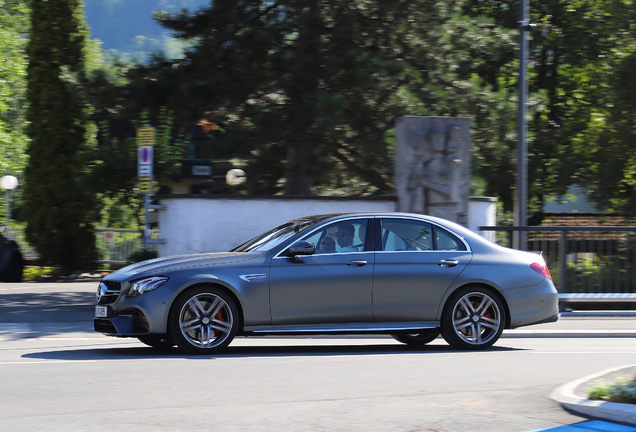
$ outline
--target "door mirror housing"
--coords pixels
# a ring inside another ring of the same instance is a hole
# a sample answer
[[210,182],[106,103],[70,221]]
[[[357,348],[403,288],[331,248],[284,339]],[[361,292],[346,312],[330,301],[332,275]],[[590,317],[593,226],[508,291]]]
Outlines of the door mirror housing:
[[308,241],[303,240],[293,243],[283,254],[290,257],[301,255],[311,255],[315,254],[316,250],[315,245]]

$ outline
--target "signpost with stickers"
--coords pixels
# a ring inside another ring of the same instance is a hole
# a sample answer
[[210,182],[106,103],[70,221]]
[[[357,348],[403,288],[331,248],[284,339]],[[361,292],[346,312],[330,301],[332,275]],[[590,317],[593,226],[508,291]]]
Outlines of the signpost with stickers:
[[164,208],[163,206],[150,205],[150,196],[153,192],[154,186],[153,168],[154,148],[156,137],[155,128],[149,126],[145,126],[137,129],[138,163],[138,192],[144,195],[145,220],[144,241],[144,249],[148,250],[148,244],[153,243],[161,243],[161,240],[150,240],[151,233],[149,219],[149,210],[154,209],[158,210]]

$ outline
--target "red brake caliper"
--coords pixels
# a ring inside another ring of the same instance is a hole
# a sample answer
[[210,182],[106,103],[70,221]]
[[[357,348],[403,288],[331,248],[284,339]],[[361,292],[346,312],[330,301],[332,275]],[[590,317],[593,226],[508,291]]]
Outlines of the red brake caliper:
[[[222,310],[219,310],[215,316],[216,319],[222,322],[224,322],[224,318],[223,315]],[[217,330],[213,329],[214,334],[216,337],[216,334]]]

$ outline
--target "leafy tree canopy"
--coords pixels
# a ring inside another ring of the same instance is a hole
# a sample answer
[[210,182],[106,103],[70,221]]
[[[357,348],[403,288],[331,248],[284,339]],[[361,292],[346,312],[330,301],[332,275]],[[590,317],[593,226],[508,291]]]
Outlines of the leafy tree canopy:
[[87,110],[82,85],[85,76],[87,47],[86,42],[87,32],[83,18],[81,0],[68,0],[50,1],[34,0],[30,2],[31,12],[31,29],[27,52],[29,56],[27,97],[28,101],[27,116],[29,122],[27,133],[31,139],[27,151],[30,157],[25,172],[24,207],[27,223],[26,238],[37,250],[43,262],[61,266],[66,273],[83,268],[92,268],[96,257],[95,238],[91,229],[94,218],[94,199],[82,179],[86,169],[85,159],[88,134],[86,119]]
[[25,50],[28,31],[28,10],[26,6],[26,1],[14,0],[0,0],[0,56],[1,60],[0,65],[0,176],[9,174],[21,178],[26,159],[25,152],[27,138],[24,131],[24,118],[27,62]]
[[[316,1],[298,0],[275,1],[253,0],[240,2],[220,0],[192,14],[158,14],[157,19],[178,37],[195,43],[184,59],[175,61],[157,57],[145,67],[132,70],[129,76],[137,94],[153,94],[155,106],[170,105],[181,121],[195,121],[206,111],[227,107],[232,129],[242,131],[233,135],[231,153],[249,160],[247,170],[251,191],[258,193],[310,194],[324,192],[364,194],[392,194],[392,131],[395,118],[402,115],[469,115],[485,119],[480,126],[510,109],[506,100],[485,89],[479,72],[492,62],[502,63],[515,46],[510,31],[497,29],[491,21],[461,14],[461,2],[431,1]],[[496,125],[502,127],[501,135],[507,135],[508,122],[500,121]]]

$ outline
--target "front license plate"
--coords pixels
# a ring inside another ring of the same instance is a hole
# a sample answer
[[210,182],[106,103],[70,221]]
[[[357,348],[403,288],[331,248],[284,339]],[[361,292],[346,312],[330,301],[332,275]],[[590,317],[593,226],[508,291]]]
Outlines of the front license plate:
[[96,306],[95,309],[95,317],[101,318],[102,317],[108,317],[108,307],[106,306]]

